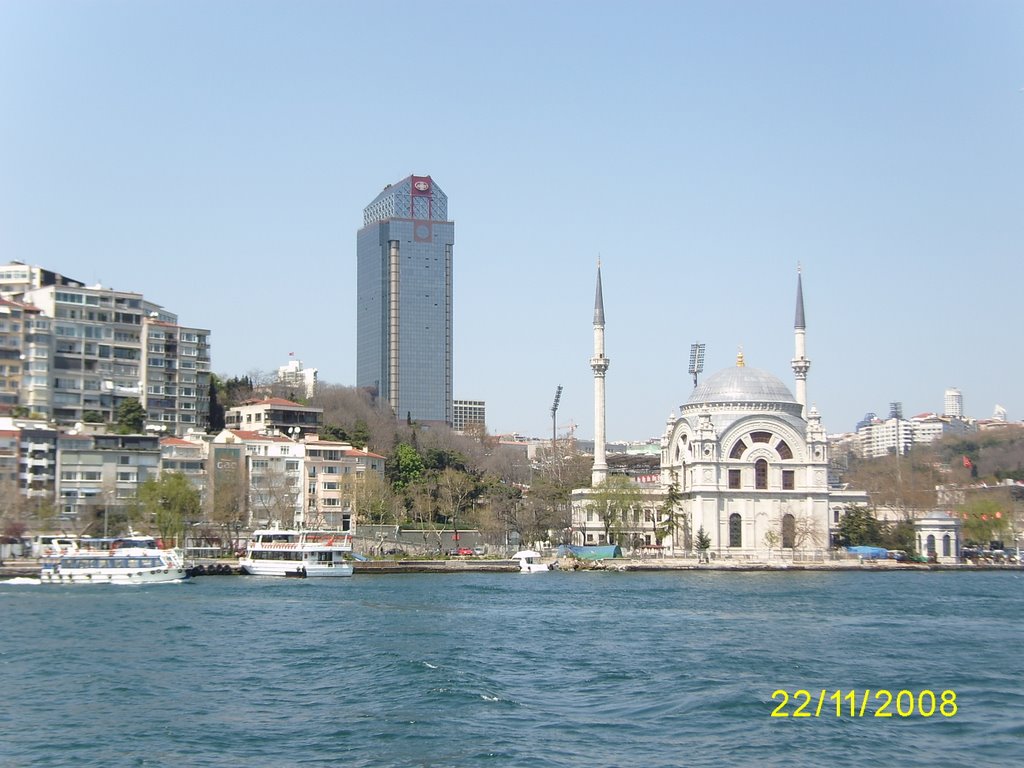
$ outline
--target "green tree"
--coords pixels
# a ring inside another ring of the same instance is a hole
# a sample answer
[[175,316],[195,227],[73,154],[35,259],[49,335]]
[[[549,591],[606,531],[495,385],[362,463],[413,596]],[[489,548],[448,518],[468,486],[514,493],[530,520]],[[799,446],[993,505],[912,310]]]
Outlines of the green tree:
[[697,533],[695,544],[701,561],[708,562],[708,551],[711,546],[711,538],[702,526],[700,526]]
[[865,507],[855,505],[847,508],[842,515],[837,532],[837,541],[840,546],[882,546],[882,540],[886,532],[885,526],[877,520],[871,510]]
[[146,412],[139,399],[135,398],[130,398],[123,401],[118,407],[116,413],[116,422],[118,426],[118,432],[121,434],[137,434],[142,433],[144,426],[146,416]]
[[93,410],[85,410],[82,415],[82,420],[84,423],[95,424],[102,424],[105,420],[103,416],[99,411]]
[[156,478],[149,478],[139,488],[138,497],[145,513],[151,518],[161,537],[165,542],[175,541],[183,545],[185,523],[199,520],[201,508],[200,494],[184,474],[178,473],[165,473]]
[[421,478],[424,472],[424,462],[418,451],[411,445],[407,443],[399,443],[395,448],[386,465],[386,475],[395,491],[403,491]]

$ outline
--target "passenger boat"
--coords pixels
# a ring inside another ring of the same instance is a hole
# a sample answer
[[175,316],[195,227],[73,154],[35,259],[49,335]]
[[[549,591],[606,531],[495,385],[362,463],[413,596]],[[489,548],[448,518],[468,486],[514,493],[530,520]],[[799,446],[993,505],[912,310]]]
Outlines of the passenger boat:
[[178,550],[159,548],[152,537],[133,536],[119,539],[96,539],[89,541],[89,548],[43,558],[41,562],[40,583],[142,584],[181,581],[189,577],[189,572]]
[[352,554],[352,540],[350,532],[319,530],[283,529],[273,527],[255,531],[249,540],[245,555],[239,558],[239,566],[245,572],[252,575],[302,578],[313,577],[344,577],[353,575]]

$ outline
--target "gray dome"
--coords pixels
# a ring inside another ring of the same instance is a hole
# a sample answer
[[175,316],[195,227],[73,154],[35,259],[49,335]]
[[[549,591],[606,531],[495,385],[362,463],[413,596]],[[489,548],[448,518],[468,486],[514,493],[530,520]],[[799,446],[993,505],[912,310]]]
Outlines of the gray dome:
[[796,403],[794,396],[782,381],[766,371],[746,366],[735,366],[715,373],[694,389],[686,404],[735,402],[740,403],[754,402],[759,403],[773,402],[784,403]]

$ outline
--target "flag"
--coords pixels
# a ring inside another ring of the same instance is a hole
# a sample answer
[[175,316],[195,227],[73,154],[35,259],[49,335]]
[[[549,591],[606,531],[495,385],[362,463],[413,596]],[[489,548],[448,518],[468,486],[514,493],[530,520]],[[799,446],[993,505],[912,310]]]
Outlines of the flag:
[[964,468],[969,468],[973,467],[973,465],[970,459],[965,455],[963,455],[962,459]]

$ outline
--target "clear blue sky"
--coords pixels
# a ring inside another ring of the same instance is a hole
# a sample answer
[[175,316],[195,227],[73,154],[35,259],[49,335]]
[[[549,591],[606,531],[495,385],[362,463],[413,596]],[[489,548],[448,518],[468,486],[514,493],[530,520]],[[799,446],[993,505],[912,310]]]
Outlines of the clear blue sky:
[[275,369],[293,352],[331,383],[354,384],[355,246],[363,208],[383,187],[412,173],[432,176],[447,194],[455,229],[455,396],[486,400],[490,431],[550,435],[554,388],[564,386],[558,421],[593,436],[592,316],[596,259],[602,257],[607,321],[609,439],[640,439],[661,434],[667,416],[692,392],[687,367],[690,343],[707,343],[706,375],[733,363],[740,344],[749,365],[769,370],[791,386],[796,265],[803,264],[810,371],[808,393],[831,432],[848,431],[867,410],[882,413],[897,399],[908,414],[941,409],[945,387],[960,387],[968,415],[988,418],[998,402],[1014,421],[1024,418],[1021,303],[1024,269],[1024,2],[537,2],[91,1],[1,0],[0,5],[0,261],[20,260],[115,288],[138,291],[178,314],[183,324],[212,329],[214,371],[229,375]]

